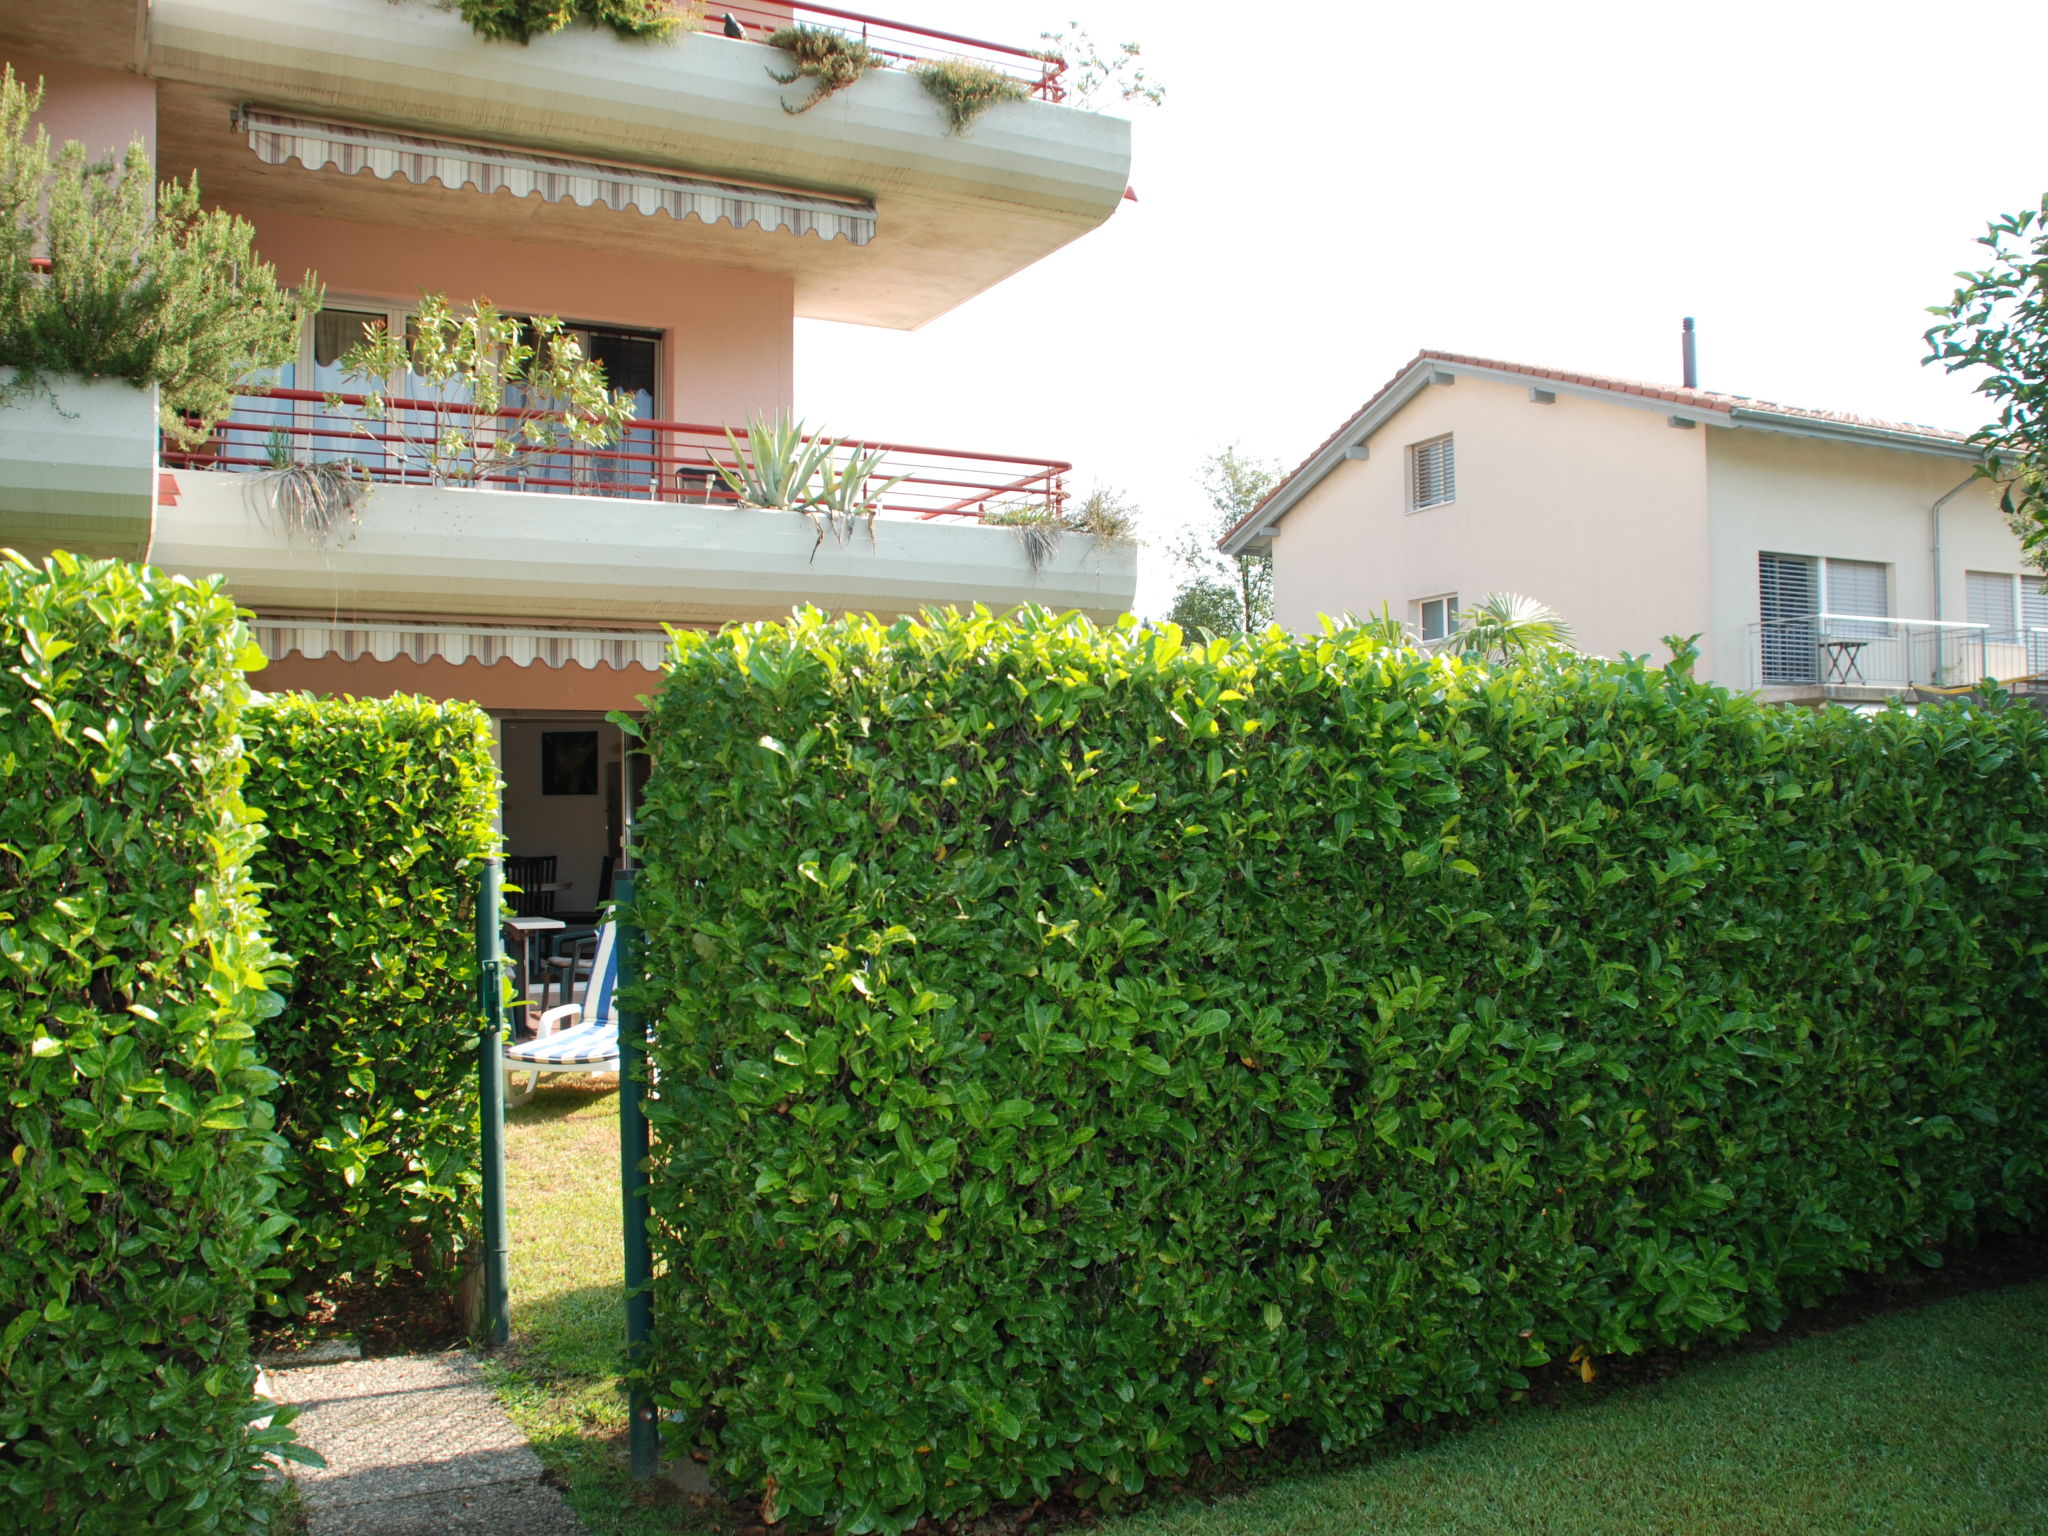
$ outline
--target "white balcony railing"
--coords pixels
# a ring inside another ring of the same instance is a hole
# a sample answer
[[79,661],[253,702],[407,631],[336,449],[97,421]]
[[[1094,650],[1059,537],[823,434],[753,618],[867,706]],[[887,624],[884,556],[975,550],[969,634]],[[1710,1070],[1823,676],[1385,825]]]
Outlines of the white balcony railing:
[[1966,686],[1987,677],[2009,681],[2048,673],[2048,629],[1996,630],[1984,624],[1823,613],[1814,613],[1749,625],[1750,683],[1756,687],[1890,688]]

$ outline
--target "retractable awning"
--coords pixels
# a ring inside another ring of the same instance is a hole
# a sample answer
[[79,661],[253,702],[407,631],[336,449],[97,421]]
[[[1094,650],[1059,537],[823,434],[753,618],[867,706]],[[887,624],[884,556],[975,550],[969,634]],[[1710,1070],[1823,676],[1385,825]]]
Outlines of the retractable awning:
[[259,647],[268,660],[283,660],[295,652],[309,661],[332,655],[350,663],[363,657],[386,662],[402,657],[419,663],[437,659],[454,664],[511,662],[517,666],[643,668],[659,672],[666,659],[670,643],[664,633],[551,629],[414,623],[396,619],[381,622],[325,623],[302,618],[258,617],[250,624]]
[[257,157],[274,166],[295,160],[308,169],[401,178],[421,186],[436,182],[446,187],[517,195],[685,219],[844,240],[859,247],[873,240],[876,217],[872,204],[767,188],[704,180],[644,168],[408,134],[354,124],[284,116],[244,107],[238,118]]

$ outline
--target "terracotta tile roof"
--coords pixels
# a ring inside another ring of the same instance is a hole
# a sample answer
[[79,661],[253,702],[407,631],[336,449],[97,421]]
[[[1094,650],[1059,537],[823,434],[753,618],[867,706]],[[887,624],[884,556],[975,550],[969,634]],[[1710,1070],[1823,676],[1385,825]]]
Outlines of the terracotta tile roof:
[[1800,418],[1936,441],[1962,443],[1968,440],[1966,434],[1929,426],[1839,412],[1784,405],[1746,396],[1529,365],[1427,349],[1419,352],[1265,495],[1256,508],[1224,535],[1225,542],[1259,518],[1265,507],[1337,441],[1345,436],[1420,365],[1431,362],[1463,365],[1616,394],[1637,396],[1724,415],[1737,410],[1770,415]]

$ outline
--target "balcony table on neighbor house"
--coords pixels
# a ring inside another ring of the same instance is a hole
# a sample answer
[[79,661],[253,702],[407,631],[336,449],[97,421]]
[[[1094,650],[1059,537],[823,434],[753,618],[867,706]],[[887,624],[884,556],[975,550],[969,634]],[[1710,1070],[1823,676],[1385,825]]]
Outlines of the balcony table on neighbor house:
[[[533,934],[554,932],[567,926],[562,919],[543,916],[512,916],[504,920],[504,928],[517,950],[515,1001],[511,1006],[525,1008],[532,1006],[528,991],[530,966],[530,947]],[[528,1019],[522,1014],[514,1030],[515,1037],[523,1039],[528,1030]]]
[[1863,638],[1831,637],[1819,639],[1818,646],[1824,660],[1823,683],[1862,684],[1866,681],[1860,669],[1860,652],[1870,642]]

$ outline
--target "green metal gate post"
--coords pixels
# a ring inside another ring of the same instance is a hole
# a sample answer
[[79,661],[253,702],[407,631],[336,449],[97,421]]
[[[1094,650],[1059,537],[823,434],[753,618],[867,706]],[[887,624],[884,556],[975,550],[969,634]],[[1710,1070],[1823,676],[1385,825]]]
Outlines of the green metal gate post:
[[478,991],[478,1067],[480,1092],[484,1307],[484,1341],[489,1348],[504,1345],[509,1338],[509,1283],[503,1126],[504,960],[500,916],[500,861],[487,859],[482,875],[477,919]]
[[632,1003],[640,976],[640,935],[633,913],[635,874],[621,871],[614,878],[618,987],[622,1209],[628,1371],[633,1373],[629,1396],[629,1452],[632,1476],[644,1479],[657,1475],[660,1464],[659,1424],[642,1372],[653,1322],[646,1166],[650,1140],[642,1103],[646,1074],[646,1036],[644,1023]]

